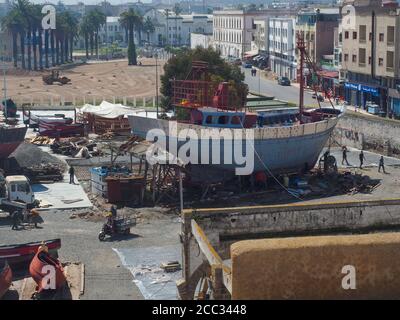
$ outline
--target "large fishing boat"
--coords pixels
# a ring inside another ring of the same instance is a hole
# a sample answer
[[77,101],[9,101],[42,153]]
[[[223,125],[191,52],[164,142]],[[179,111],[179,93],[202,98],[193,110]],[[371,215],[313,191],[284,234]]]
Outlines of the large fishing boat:
[[[230,160],[234,158],[230,153],[227,161],[223,161],[227,155],[224,146],[225,139],[219,139],[220,146],[218,155],[220,162],[212,162],[212,146],[209,136],[202,140],[202,130],[208,128],[214,128],[221,138],[223,130],[230,129],[232,136],[240,133],[241,139],[236,140],[232,138],[233,144],[230,152],[235,152],[235,147],[244,155],[249,153],[254,160],[253,172],[264,171],[269,174],[297,172],[313,168],[316,163],[323,148],[327,142],[339,119],[344,113],[344,108],[322,107],[310,110],[303,107],[304,84],[300,83],[300,100],[298,112],[289,111],[273,112],[264,111],[257,113],[249,112],[243,107],[244,103],[238,107],[232,106],[228,83],[221,83],[213,87],[212,81],[208,81],[207,70],[208,66],[203,62],[193,62],[192,71],[186,80],[172,80],[173,94],[171,98],[178,117],[174,119],[152,119],[138,115],[132,115],[128,116],[132,134],[147,138],[152,129],[161,129],[156,132],[165,132],[167,150],[175,156],[179,156],[180,147],[186,143],[186,139],[177,139],[181,132],[190,132],[195,141],[192,145],[197,145],[198,157],[195,167],[200,168],[203,175],[209,170],[215,173],[230,172],[244,165]],[[298,46],[301,55],[300,70],[302,74],[305,51],[304,41],[300,40]],[[200,148],[204,143],[209,145],[208,149]],[[246,138],[246,131],[252,139]],[[205,162],[211,164],[201,165]]]

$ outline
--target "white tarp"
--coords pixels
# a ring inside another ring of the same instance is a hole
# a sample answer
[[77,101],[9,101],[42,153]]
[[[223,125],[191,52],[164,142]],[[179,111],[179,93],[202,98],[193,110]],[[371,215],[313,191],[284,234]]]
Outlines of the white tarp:
[[135,109],[130,107],[124,106],[121,104],[116,104],[110,103],[106,101],[102,101],[99,106],[95,106],[90,104],[85,104],[82,108],[76,109],[80,112],[88,113],[99,116],[105,118],[113,119],[121,116],[136,115],[140,112],[143,112],[144,110],[140,108]]

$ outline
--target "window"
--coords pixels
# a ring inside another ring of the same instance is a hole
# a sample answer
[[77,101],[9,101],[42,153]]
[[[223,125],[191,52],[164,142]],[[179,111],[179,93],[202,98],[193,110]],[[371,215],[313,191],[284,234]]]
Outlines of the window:
[[229,119],[229,117],[227,116],[220,116],[218,119],[218,124],[227,124]]
[[372,59],[370,55],[368,59],[368,64],[371,65]]
[[356,62],[357,61],[357,57],[354,53],[352,56],[352,62]]
[[379,58],[379,66],[383,66],[383,58]]
[[387,44],[389,45],[393,45],[394,43],[395,32],[394,31],[394,26],[388,26],[387,29]]
[[387,60],[386,65],[387,69],[393,69],[394,67],[394,52],[392,51],[387,51]]
[[373,40],[372,39],[372,32],[370,32],[369,35],[369,41]]
[[384,41],[384,34],[383,33],[379,33],[379,41],[382,42]]
[[357,38],[357,33],[355,30],[353,33],[353,40],[356,40]]
[[233,116],[231,119],[231,124],[241,124],[241,122],[242,122],[240,117],[238,116]]
[[206,124],[211,124],[212,122],[212,116],[210,115],[209,114],[206,118],[206,122],[205,120]]
[[348,61],[349,55],[348,54],[344,54],[344,61]]
[[345,31],[345,39],[348,39],[349,37],[349,32],[347,31]]
[[366,25],[360,25],[359,28],[359,42],[366,42]]
[[365,66],[366,60],[366,49],[364,48],[359,48],[359,65],[361,66]]

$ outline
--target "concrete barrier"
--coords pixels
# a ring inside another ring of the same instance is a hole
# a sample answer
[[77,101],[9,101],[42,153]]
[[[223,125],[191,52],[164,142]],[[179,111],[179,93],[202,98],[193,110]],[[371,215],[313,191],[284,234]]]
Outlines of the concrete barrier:
[[400,233],[383,233],[379,234],[306,237],[253,240],[235,242],[231,248],[231,276],[232,282],[231,289],[232,299],[396,299],[400,298]]

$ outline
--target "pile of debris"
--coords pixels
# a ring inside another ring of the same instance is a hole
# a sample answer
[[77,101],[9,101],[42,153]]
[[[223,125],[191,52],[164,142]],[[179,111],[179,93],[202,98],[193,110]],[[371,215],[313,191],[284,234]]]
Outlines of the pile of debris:
[[23,175],[29,178],[31,182],[52,181],[54,182],[63,180],[63,173],[65,168],[63,166],[56,164],[41,164],[23,168]]
[[74,137],[70,138],[56,139],[50,146],[51,150],[56,154],[61,154],[66,156],[70,156],[76,158],[90,158],[94,156],[101,156],[102,152],[96,148],[97,144],[96,143],[85,138],[78,137]]
[[375,189],[381,185],[380,180],[376,179],[372,179],[368,176],[359,174],[353,174],[350,172],[345,172],[338,175],[337,178],[337,182],[342,192],[349,194],[362,193],[371,193]]

